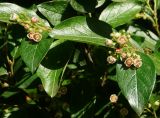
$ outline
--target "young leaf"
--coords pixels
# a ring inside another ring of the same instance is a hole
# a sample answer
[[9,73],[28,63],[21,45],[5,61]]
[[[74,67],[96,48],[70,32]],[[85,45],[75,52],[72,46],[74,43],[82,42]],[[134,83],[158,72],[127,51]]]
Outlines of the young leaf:
[[87,13],[92,12],[94,11],[97,4],[97,0],[71,0],[70,3],[73,8],[77,11],[80,12],[85,13],[89,12]]
[[44,88],[47,93],[52,97],[54,97],[57,93],[59,89],[60,85],[60,76],[63,70],[63,68],[61,68],[53,70],[47,68],[42,65],[40,65],[37,71],[37,74],[41,80]]
[[41,4],[40,4],[37,6],[39,11],[49,20],[52,25],[56,25],[60,23],[62,18],[63,16],[64,18],[64,13],[67,8],[68,4],[68,2],[66,1],[48,1],[50,2],[45,2]]
[[70,40],[78,42],[91,44],[104,46],[105,45],[105,41],[106,37],[108,37],[112,31],[110,26],[103,22],[95,19],[83,17],[84,16],[78,16],[66,20],[62,22],[54,28],[50,34],[50,36],[55,38],[57,39],[61,39]]
[[129,1],[127,2],[113,3],[106,7],[107,8],[103,10],[99,18],[99,19],[108,23],[114,27],[116,27],[124,24],[128,22],[133,19],[138,12],[140,12],[141,8],[141,5],[140,5],[135,2],[131,2]]
[[29,15],[30,16],[37,16],[36,13],[30,10],[28,10],[24,8],[14,4],[10,3],[0,3],[0,21],[5,22],[10,22],[10,18],[11,14],[16,13],[17,15],[22,13],[23,15],[24,13]]
[[117,81],[121,89],[123,94],[126,98],[131,106],[139,116],[143,111],[145,106],[148,102],[154,87],[156,79],[156,76],[155,67],[151,59],[146,55],[142,53],[139,53],[142,59],[142,67],[141,67],[137,69],[127,69],[122,66],[122,64],[117,64],[116,70],[117,74]]
[[67,63],[69,59],[73,49],[73,47],[72,43],[68,42],[66,42],[64,43],[54,47],[48,52],[46,56],[47,58],[44,59],[38,69],[37,72],[38,77],[41,79],[43,86],[46,92],[52,97],[54,97],[57,93],[60,86],[63,74],[64,71]]
[[105,0],[97,0],[97,3],[96,8],[100,7],[101,6],[105,3]]
[[32,73],[34,72],[39,65],[42,60],[48,51],[50,46],[52,42],[52,40],[50,39],[43,39],[38,43],[36,43],[28,41],[22,41],[21,48],[20,46],[21,50],[21,56],[23,60],[28,67]]

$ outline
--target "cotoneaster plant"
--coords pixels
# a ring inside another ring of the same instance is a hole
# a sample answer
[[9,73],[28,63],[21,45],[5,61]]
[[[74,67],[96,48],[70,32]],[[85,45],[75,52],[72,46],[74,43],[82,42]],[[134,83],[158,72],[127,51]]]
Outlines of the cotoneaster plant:
[[[159,118],[159,91],[160,59],[160,39],[159,16],[160,4],[159,0],[114,0],[110,1],[100,0],[54,0],[41,3],[32,9],[25,8],[12,3],[0,3],[1,38],[0,47],[0,77],[1,88],[8,88],[2,91],[0,96],[4,97],[11,97],[15,93],[7,94],[8,91],[16,88],[22,90],[26,94],[25,99],[28,105],[30,103],[36,104],[41,103],[37,92],[33,97],[28,88],[36,81],[41,80],[42,85],[38,86],[38,91],[46,93],[45,100],[57,100],[60,105],[55,105],[55,102],[49,102],[50,105],[44,107],[48,113],[52,113],[57,107],[61,112],[56,112],[54,117],[65,117],[66,111],[70,118],[93,117],[135,117],[150,117]],[[3,116],[8,113],[10,117],[11,113],[5,110],[6,105],[2,104],[2,108]],[[61,97],[70,103],[61,104]],[[101,89],[106,92],[102,95]],[[113,83],[113,88],[109,88]],[[76,108],[77,103],[80,107]],[[78,102],[74,102],[77,98]],[[21,108],[16,106],[18,110]]]

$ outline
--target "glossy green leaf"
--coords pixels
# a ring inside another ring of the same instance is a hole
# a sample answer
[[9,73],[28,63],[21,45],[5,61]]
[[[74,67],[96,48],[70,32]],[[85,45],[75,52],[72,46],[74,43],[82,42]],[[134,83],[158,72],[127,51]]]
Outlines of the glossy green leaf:
[[28,10],[24,8],[14,4],[10,3],[0,3],[0,21],[5,22],[10,22],[10,18],[11,14],[15,13],[18,14],[26,14],[32,16],[38,16],[35,14],[36,13],[30,10]]
[[92,12],[94,11],[97,4],[97,1],[95,0],[70,0],[70,3],[73,8],[77,11],[80,12],[85,13],[89,12],[87,13]]
[[108,23],[114,27],[116,27],[124,24],[128,22],[133,19],[138,12],[140,12],[141,8],[141,5],[140,5],[135,2],[131,2],[127,1],[129,2],[121,2],[113,3],[106,7],[102,12],[99,18],[99,19]]
[[63,73],[66,67],[66,65],[69,59],[72,52],[73,48],[72,44],[70,42],[66,42],[64,43],[54,47],[48,52],[46,56],[47,58],[44,59],[42,63],[39,67],[37,71],[37,74],[38,76],[41,80],[44,88],[48,95],[51,95],[49,96],[54,97],[57,93],[61,83],[62,79]]
[[100,7],[101,6],[105,3],[105,0],[97,0],[97,3],[96,8]]
[[160,52],[155,52],[157,53],[154,53],[150,55],[149,55],[152,60],[153,60],[156,70],[157,75],[160,75]]
[[21,48],[20,46],[21,50],[21,56],[23,60],[28,67],[32,73],[34,72],[39,65],[42,60],[47,53],[52,42],[52,40],[50,39],[43,39],[38,43],[37,43],[29,41],[22,41]]
[[128,69],[122,66],[122,64],[117,64],[116,70],[117,74],[117,81],[121,90],[122,90],[123,95],[125,96],[131,106],[139,116],[143,111],[145,106],[148,102],[154,87],[156,79],[156,73],[154,64],[152,60],[146,55],[142,53],[139,53],[142,59],[143,64],[141,65],[143,66],[138,69]]
[[50,36],[55,38],[57,39],[61,39],[70,40],[78,42],[91,44],[104,46],[105,44],[105,40],[109,35],[112,31],[110,26],[107,24],[101,21],[95,19],[87,18],[82,16],[78,16],[66,20],[61,23],[55,27],[54,28],[50,34]]
[[7,70],[3,67],[0,67],[0,76],[5,75],[9,74],[8,73]]
[[63,17],[64,17],[65,10],[67,9],[68,3],[67,1],[51,1],[49,2],[45,2],[41,4],[40,4],[37,6],[39,11],[47,18],[52,25],[56,25],[60,23],[62,18]]
[[37,74],[40,78],[42,82],[44,88],[47,93],[52,97],[54,97],[57,93],[59,89],[60,85],[60,76],[63,70],[63,68],[58,69],[54,70],[49,69],[45,67],[42,65],[40,65],[37,71]]
[[[128,30],[128,33],[129,31],[132,35],[134,40],[138,42],[140,42],[142,43],[139,43],[142,49],[143,48],[148,48],[152,50],[154,50],[156,45],[156,40],[158,40],[158,37],[153,34],[153,32],[149,31],[147,32],[143,31],[139,28],[138,27],[130,26]],[[137,40],[138,37],[140,40],[140,41]]]

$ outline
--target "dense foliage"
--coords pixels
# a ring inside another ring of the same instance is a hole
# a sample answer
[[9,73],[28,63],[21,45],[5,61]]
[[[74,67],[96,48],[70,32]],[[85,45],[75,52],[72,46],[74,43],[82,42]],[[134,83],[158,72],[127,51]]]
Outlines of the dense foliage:
[[160,117],[160,79],[160,28],[159,24],[160,20],[160,0],[74,0],[32,1],[21,1],[17,0],[11,1],[3,0],[0,3],[0,117],[5,118],[126,118],[156,118]]

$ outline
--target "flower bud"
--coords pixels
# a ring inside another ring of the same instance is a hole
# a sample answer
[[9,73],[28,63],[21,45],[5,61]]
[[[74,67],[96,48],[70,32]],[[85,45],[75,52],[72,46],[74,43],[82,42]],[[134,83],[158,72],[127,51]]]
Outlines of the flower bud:
[[142,60],[140,58],[136,58],[135,60],[134,58],[133,64],[136,68],[140,68],[142,65]]
[[29,24],[24,24],[24,27],[27,31],[30,27]]
[[31,32],[27,34],[27,37],[32,40],[33,40],[34,36],[33,38],[34,34],[35,33]]
[[117,43],[119,43],[121,45],[125,44],[127,41],[128,40],[126,36],[124,35],[122,36],[121,36],[117,39]]
[[123,116],[127,116],[128,115],[128,111],[125,107],[121,109],[120,110],[120,114]]
[[42,39],[42,35],[39,33],[34,33],[33,38],[35,39],[32,39],[36,42],[38,42]]
[[107,62],[110,64],[114,64],[115,63],[117,59],[116,58],[112,56],[108,56],[107,58]]
[[105,41],[106,46],[111,47],[114,45],[113,41],[109,39],[106,39],[106,43]]
[[121,58],[124,59],[128,58],[127,57],[127,54],[124,52],[121,53]]
[[131,67],[133,63],[133,58],[132,57],[128,57],[125,61],[124,63],[126,66],[127,67]]
[[9,87],[9,84],[5,82],[3,83],[3,87]]
[[61,111],[57,112],[54,116],[54,118],[62,118],[63,117],[63,113]]
[[35,33],[31,32],[27,34],[27,37],[32,40],[36,42],[38,42],[42,39],[42,35],[39,33]]
[[122,49],[121,51],[121,48],[117,48],[116,51],[116,53],[119,53],[117,54],[121,53]]
[[36,17],[32,17],[31,20],[32,23],[36,23],[40,20]]
[[13,21],[18,21],[16,20],[20,17],[15,13],[14,13],[10,15],[10,20]]
[[110,102],[113,103],[117,103],[118,99],[118,96],[116,94],[112,94],[110,97]]
[[158,100],[153,103],[155,104],[153,105],[160,106],[160,104],[159,100]]
[[67,92],[67,87],[63,86],[64,87],[61,87],[59,91],[60,91],[61,95],[65,95]]
[[152,107],[151,103],[148,103],[148,108],[151,108]]
[[114,32],[114,37],[117,38],[121,36],[121,33],[117,32],[115,34]]

